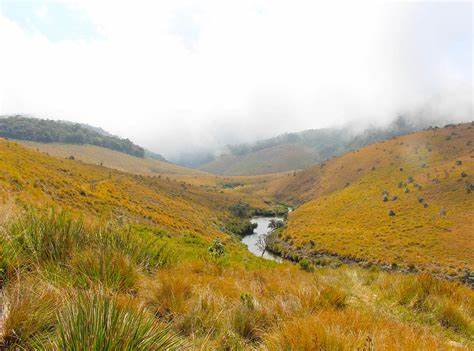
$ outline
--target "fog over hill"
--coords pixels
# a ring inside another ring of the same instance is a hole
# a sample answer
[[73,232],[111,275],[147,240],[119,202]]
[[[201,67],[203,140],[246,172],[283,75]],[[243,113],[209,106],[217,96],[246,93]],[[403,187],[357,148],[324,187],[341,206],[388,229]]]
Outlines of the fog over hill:
[[[197,4],[174,2],[145,2],[138,6],[115,2],[112,10],[104,2],[74,1],[74,7],[58,2],[31,2],[25,7],[22,2],[5,1],[0,6],[0,38],[4,52],[15,54],[0,56],[2,79],[0,83],[0,114],[30,114],[40,117],[73,121],[101,127],[113,134],[130,140],[173,161],[188,164],[199,157],[199,164],[229,145],[253,142],[289,132],[354,125],[387,124],[399,115],[417,116],[421,110],[433,118],[451,118],[463,121],[472,119],[472,5],[468,2],[326,2],[302,1],[296,5],[289,2],[229,2],[201,1]],[[57,18],[61,14],[69,18],[66,23]],[[128,25],[123,27],[125,17]]]
[[364,146],[374,142],[383,140],[421,130],[431,126],[441,126],[454,121],[440,118],[436,119],[424,117],[415,118],[407,116],[400,116],[387,125],[367,125],[366,121],[359,124],[348,124],[340,127],[317,129],[312,129],[294,133],[287,133],[271,138],[243,144],[229,145],[221,153],[210,161],[201,165],[201,169],[210,172],[229,175],[243,175],[279,172],[305,168],[313,164],[321,162],[327,159]]

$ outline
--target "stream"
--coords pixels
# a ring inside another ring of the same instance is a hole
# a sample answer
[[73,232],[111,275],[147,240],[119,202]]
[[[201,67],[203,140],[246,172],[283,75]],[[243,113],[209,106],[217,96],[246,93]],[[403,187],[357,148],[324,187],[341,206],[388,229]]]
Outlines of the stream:
[[252,224],[256,222],[257,226],[254,230],[253,234],[248,235],[243,237],[242,241],[247,247],[249,251],[255,255],[266,259],[273,260],[278,262],[282,262],[282,258],[267,251],[266,250],[262,257],[262,249],[258,244],[260,238],[268,235],[271,231],[269,224],[272,219],[276,220],[280,220],[283,218],[275,217],[255,217],[251,219]]

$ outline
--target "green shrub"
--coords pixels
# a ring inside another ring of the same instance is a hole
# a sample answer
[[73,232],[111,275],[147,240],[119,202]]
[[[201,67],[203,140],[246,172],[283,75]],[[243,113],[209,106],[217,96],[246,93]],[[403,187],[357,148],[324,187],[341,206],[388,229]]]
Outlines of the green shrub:
[[226,231],[227,231],[236,235],[240,236],[244,236],[252,234],[254,230],[258,225],[257,223],[253,223],[246,219],[234,219],[226,223],[225,227]]
[[211,255],[215,257],[220,257],[224,255],[225,253],[225,248],[224,244],[219,240],[221,239],[215,238],[208,250]]
[[248,217],[250,208],[249,204],[242,202],[240,202],[234,205],[233,205],[229,208],[232,214],[237,217],[244,218]]
[[307,272],[314,272],[315,269],[313,264],[306,258],[303,258],[303,259],[299,261],[299,265],[300,269],[301,269]]

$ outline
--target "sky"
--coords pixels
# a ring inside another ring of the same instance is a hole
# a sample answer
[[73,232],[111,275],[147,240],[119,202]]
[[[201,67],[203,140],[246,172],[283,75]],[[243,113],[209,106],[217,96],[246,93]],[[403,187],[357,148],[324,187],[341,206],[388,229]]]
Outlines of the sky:
[[384,124],[400,114],[416,115],[421,111],[459,121],[472,120],[473,75],[472,66],[473,2],[399,2],[238,0],[105,1],[22,1],[0,0],[0,114],[26,114],[44,118],[70,120],[97,126],[174,159],[181,153],[199,150],[218,150],[225,145],[256,140],[291,131],[359,123]]

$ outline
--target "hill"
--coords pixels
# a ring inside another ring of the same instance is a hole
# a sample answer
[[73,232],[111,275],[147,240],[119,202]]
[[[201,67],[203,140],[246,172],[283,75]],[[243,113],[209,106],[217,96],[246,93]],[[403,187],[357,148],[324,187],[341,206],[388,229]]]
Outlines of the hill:
[[336,255],[344,258],[438,273],[450,277],[461,277],[474,270],[474,200],[474,123],[448,126],[440,129],[435,128],[373,144],[276,181],[271,188],[280,200],[302,205],[290,215],[288,225],[282,236],[280,249],[311,256]]
[[46,143],[52,143],[52,142],[83,145],[87,144],[99,146],[122,152],[139,157],[144,157],[146,151],[141,147],[136,145],[127,139],[122,139],[105,132],[101,129],[77,123],[32,118],[21,116],[3,116],[0,120],[0,137]]
[[[251,255],[236,237],[223,232],[222,224],[230,214],[229,207],[243,200],[256,207],[266,205],[260,198],[236,191],[242,186],[233,184],[197,186],[164,178],[139,176],[77,161],[45,155],[11,141],[0,139],[0,348],[4,350],[62,350],[66,349],[101,350],[106,346],[109,350],[243,350],[248,349],[283,350],[353,349],[406,350],[473,349],[474,292],[466,286],[436,279],[428,275],[404,275],[348,266],[316,269],[310,265],[279,264]],[[263,187],[270,182],[287,182],[295,177],[284,174],[278,178],[269,177],[241,178]]]
[[121,152],[93,145],[84,145],[57,143],[43,143],[17,140],[18,142],[26,146],[50,155],[65,158],[73,158],[87,163],[99,165],[131,173],[144,175],[155,176],[162,174],[173,175],[204,175],[205,173],[200,171],[180,166],[167,162],[158,156],[149,156],[147,150],[144,157],[137,157]]
[[367,128],[362,131],[356,131],[353,127],[349,127],[308,130],[296,133],[289,133],[250,144],[228,145],[229,152],[224,154],[198,168],[202,170],[213,173],[229,175],[251,175],[280,172],[303,169],[337,155],[341,155],[349,151],[357,149],[371,143],[420,130],[430,125],[435,125],[437,121],[419,120],[415,122],[403,117],[399,117],[386,127],[373,127]]
[[61,207],[79,213],[106,218],[122,217],[127,220],[154,223],[174,231],[183,230],[208,234],[219,232],[219,218],[224,218],[230,206],[243,200],[256,207],[266,207],[264,202],[247,195],[235,194],[229,191],[225,192],[211,186],[205,187],[195,186],[185,182],[162,177],[147,177],[125,173],[100,166],[87,164],[73,160],[56,158],[31,150],[11,141],[0,139],[0,203],[13,203],[20,207],[36,205]]

